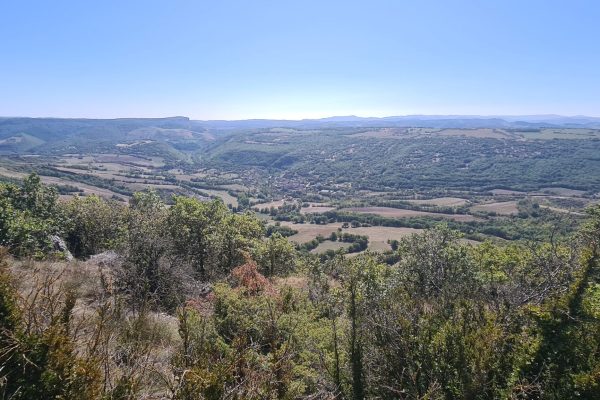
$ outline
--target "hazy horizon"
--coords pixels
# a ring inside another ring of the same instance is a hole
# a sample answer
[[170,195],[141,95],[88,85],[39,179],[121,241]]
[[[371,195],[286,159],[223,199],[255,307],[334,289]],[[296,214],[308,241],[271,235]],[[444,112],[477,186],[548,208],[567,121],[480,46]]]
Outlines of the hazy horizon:
[[194,118],[184,115],[173,115],[139,116],[135,115],[114,117],[75,117],[53,116],[5,115],[0,115],[0,118],[20,118],[43,119],[78,119],[101,120],[124,119],[156,119],[179,118],[187,118],[194,121],[249,121],[253,120],[294,121],[312,120],[341,119],[347,118],[368,119],[403,118],[441,119],[445,118],[452,119],[491,119],[496,118],[500,119],[505,118],[515,119],[522,118],[526,119],[543,118],[551,119],[556,118],[579,118],[600,119],[600,116],[578,114],[574,115],[566,115],[545,113],[547,114],[520,114],[510,115],[492,114],[488,115],[466,114],[421,114],[387,115],[378,116],[368,115],[357,115],[353,114],[345,115],[329,115],[321,117],[291,118],[228,118],[202,119]]

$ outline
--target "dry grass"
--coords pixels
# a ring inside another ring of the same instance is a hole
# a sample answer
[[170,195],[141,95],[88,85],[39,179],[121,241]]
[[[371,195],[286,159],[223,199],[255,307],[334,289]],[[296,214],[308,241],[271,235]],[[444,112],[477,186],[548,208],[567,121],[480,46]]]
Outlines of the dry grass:
[[586,214],[584,213],[570,210],[551,206],[545,205],[540,205],[540,207],[545,208],[552,211],[562,213],[578,216],[585,216]]
[[[47,185],[67,185],[74,186],[82,190],[84,195],[90,195],[94,194],[101,197],[110,198],[114,195],[121,197],[127,197],[112,191],[83,183],[82,183],[60,178],[40,175],[40,178],[43,183]],[[22,179],[26,178],[29,174],[19,172],[11,171],[4,168],[0,168],[0,175],[8,177]]]
[[326,203],[309,203],[309,207],[302,207],[300,211],[302,214],[319,213],[323,213],[325,212],[334,210],[335,208]]
[[368,214],[375,214],[383,217],[396,218],[419,217],[440,217],[457,221],[463,221],[463,222],[476,220],[476,218],[470,215],[458,214],[448,214],[427,212],[412,210],[402,209],[387,207],[354,207],[350,208],[346,208],[339,211]]
[[471,210],[475,211],[490,212],[494,212],[501,215],[513,215],[518,213],[517,202],[515,201],[510,201],[506,202],[497,202],[485,204],[478,205],[471,208]]
[[514,138],[514,135],[501,129],[481,128],[477,129],[444,129],[436,133],[436,135],[443,136],[461,136],[477,138],[494,138],[499,139]]
[[467,201],[466,199],[453,197],[442,197],[440,198],[426,199],[406,200],[409,202],[414,204],[425,205],[444,206],[455,207],[465,205]]
[[214,197],[218,197],[222,199],[224,203],[236,207],[238,206],[238,202],[236,197],[230,195],[227,191],[221,190],[214,190],[200,189],[201,191],[210,195]]
[[286,201],[282,199],[283,200],[279,200],[263,203],[259,203],[254,205],[253,207],[260,208],[260,209],[264,208],[268,208],[270,209],[272,207],[277,209],[278,208],[282,207],[286,202]]
[[[339,227],[343,233],[348,233],[356,235],[363,235],[369,237],[369,248],[373,250],[389,250],[388,240],[399,240],[406,236],[422,232],[422,230],[418,229],[398,227],[386,227],[380,226],[349,228],[341,228],[342,223],[333,223],[324,225],[310,224],[295,224],[284,221],[280,225],[287,226],[299,232],[288,239],[298,243],[305,243],[315,238],[319,235],[327,237],[333,232],[337,232]],[[325,251],[329,248],[337,249],[341,246],[329,241],[325,241],[315,249],[319,252]]]
[[[64,306],[68,293],[76,293],[77,298],[73,309],[69,327],[69,334],[75,341],[75,349],[77,356],[87,360],[92,356],[94,361],[99,363],[107,374],[107,390],[114,386],[121,376],[127,375],[140,382],[140,389],[135,398],[164,398],[169,393],[164,381],[155,378],[159,375],[168,377],[171,372],[171,361],[174,353],[180,345],[177,317],[161,313],[149,312],[143,326],[151,342],[145,341],[143,346],[135,346],[132,338],[127,339],[123,334],[126,329],[130,329],[136,317],[135,313],[123,313],[117,299],[111,289],[111,269],[98,266],[92,262],[39,262],[10,260],[9,265],[19,295],[18,300],[25,323],[33,332],[41,332],[48,329],[53,318],[60,313]],[[127,355],[131,357],[126,371],[113,355],[124,349],[128,351]],[[94,343],[94,351],[91,350],[90,343]]]
[[376,138],[399,138],[406,137],[407,132],[407,128],[383,128],[381,129],[373,130],[364,132],[360,132],[355,134],[349,135],[349,137],[353,137]]
[[539,191],[545,194],[546,194],[569,197],[579,197],[585,194],[585,191],[559,187],[552,187],[550,188],[541,188]]
[[342,242],[337,241],[335,242],[327,240],[319,244],[315,249],[311,250],[311,253],[317,253],[315,254],[323,253],[329,250],[333,250],[336,251],[340,249],[349,247],[352,244],[348,243]]
[[342,224],[340,223],[333,223],[324,225],[312,224],[294,224],[288,221],[282,221],[281,224],[283,226],[288,226],[293,229],[299,232],[298,233],[289,237],[290,240],[299,243],[304,243],[309,241],[315,238],[319,235],[326,237],[330,235],[333,232],[337,231],[338,228],[341,228]]
[[387,240],[400,240],[404,237],[422,232],[421,229],[398,227],[392,227],[375,226],[371,227],[364,227],[344,229],[344,232],[360,235],[368,236],[369,240],[369,248],[373,250],[389,250],[390,248]]
[[511,190],[501,189],[494,189],[490,191],[493,195],[504,196],[520,195],[524,195],[527,193],[520,191]]

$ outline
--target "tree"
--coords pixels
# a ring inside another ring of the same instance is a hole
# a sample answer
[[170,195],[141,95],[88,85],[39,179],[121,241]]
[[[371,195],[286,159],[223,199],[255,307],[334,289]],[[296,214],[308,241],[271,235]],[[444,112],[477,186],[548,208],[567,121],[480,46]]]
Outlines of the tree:
[[405,280],[410,286],[410,291],[416,295],[426,298],[431,297],[438,297],[448,300],[462,296],[470,296],[469,292],[473,291],[477,286],[475,282],[475,271],[471,263],[467,248],[459,243],[460,234],[444,226],[438,226],[419,235],[413,235],[400,241],[398,249],[400,270]]
[[278,275],[286,274],[294,270],[296,261],[296,251],[293,245],[286,239],[280,233],[276,232],[265,241],[259,245],[256,252],[256,256],[259,265],[265,276],[271,277]]
[[217,239],[217,233],[223,228],[222,223],[226,215],[229,211],[221,200],[215,200],[208,202],[202,202],[196,199],[177,196],[174,200],[174,205],[170,208],[168,216],[168,232],[173,243],[173,255],[179,260],[190,264],[200,280],[207,280],[215,271],[210,270],[213,268],[210,251],[213,246],[218,246]]
[[367,388],[365,384],[365,347],[368,334],[366,319],[368,313],[372,312],[378,298],[382,292],[385,278],[389,271],[385,265],[381,264],[370,254],[361,254],[348,261],[341,261],[340,276],[345,296],[347,316],[350,322],[348,337],[349,341],[349,360],[351,369],[352,399],[361,400],[367,396]]
[[217,277],[226,275],[235,267],[239,265],[244,261],[244,257],[252,252],[252,248],[256,245],[264,233],[263,227],[257,219],[251,214],[234,214],[228,210],[222,201],[218,199],[210,202],[202,202],[196,199],[181,197],[174,197],[175,204],[169,209],[168,224],[168,231],[173,244],[172,253],[173,257],[179,261],[190,265],[200,280],[204,281]]
[[97,196],[93,195],[83,198],[76,196],[63,206],[64,212],[68,217],[66,241],[73,255],[77,257],[88,257],[106,250],[117,248],[123,240],[126,228],[125,224],[126,212],[125,207],[114,201],[106,201]]
[[127,294],[134,310],[141,311],[149,305],[161,307],[173,311],[181,302],[186,293],[183,289],[183,283],[186,279],[185,270],[173,262],[169,257],[171,246],[170,237],[164,234],[167,230],[168,210],[155,192],[135,193],[126,217],[127,228],[121,251],[123,255],[123,264],[118,273],[118,284],[122,292]]
[[14,255],[21,256],[33,256],[39,258],[43,258],[54,250],[50,237],[54,235],[61,234],[64,227],[64,218],[57,208],[58,195],[55,189],[42,185],[39,177],[35,173],[25,178],[22,187],[10,184],[0,184],[0,244],[9,248]]

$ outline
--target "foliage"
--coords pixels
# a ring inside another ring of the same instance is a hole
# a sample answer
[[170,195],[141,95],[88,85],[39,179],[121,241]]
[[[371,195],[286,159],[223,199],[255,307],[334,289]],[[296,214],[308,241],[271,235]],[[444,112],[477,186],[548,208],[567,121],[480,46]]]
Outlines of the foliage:
[[53,250],[50,236],[62,232],[64,219],[57,209],[58,194],[54,188],[43,186],[38,175],[32,174],[24,180],[21,187],[11,184],[0,184],[0,245],[10,248],[12,252],[20,256],[29,256],[42,257]]
[[79,258],[84,258],[108,250],[114,250],[121,244],[125,232],[126,208],[114,201],[105,201],[96,196],[89,196],[84,198],[75,197],[64,205],[64,214],[68,216],[68,220],[66,232],[66,241],[73,255]]
[[77,349],[78,344],[73,333],[73,311],[76,301],[75,293],[65,290],[55,291],[52,285],[53,278],[43,280],[41,284],[33,289],[32,294],[21,304],[18,293],[6,270],[5,253],[0,252],[0,261],[2,268],[0,275],[0,312],[2,317],[0,325],[0,391],[5,398],[18,399],[70,399],[78,397],[89,399],[99,398],[102,384],[101,379],[100,366],[94,353],[81,354]]
[[[247,399],[389,399],[596,398],[600,395],[600,207],[591,207],[587,224],[567,239],[551,230],[546,241],[468,244],[460,233],[443,224],[399,240],[387,257],[366,251],[351,257],[340,253],[322,258],[297,249],[278,231],[266,237],[263,225],[253,214],[232,212],[220,201],[205,202],[177,196],[169,208],[155,192],[136,193],[127,207],[93,197],[56,206],[56,195],[31,178],[24,187],[3,185],[3,236],[24,217],[44,222],[44,236],[61,226],[68,234],[68,244],[80,258],[108,249],[116,250],[117,265],[65,262],[49,265],[10,258],[5,250],[0,251],[0,385],[4,398],[94,399],[98,398]],[[314,241],[336,240],[362,244],[364,237],[339,232]],[[10,251],[18,257],[26,242],[14,241]],[[64,271],[73,271],[77,279],[63,279]]]

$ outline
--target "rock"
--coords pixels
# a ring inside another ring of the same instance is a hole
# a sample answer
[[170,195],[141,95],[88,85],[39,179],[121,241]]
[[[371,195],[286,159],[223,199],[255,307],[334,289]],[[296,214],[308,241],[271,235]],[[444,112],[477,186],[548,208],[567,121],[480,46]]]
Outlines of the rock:
[[64,256],[67,261],[72,261],[74,258],[70,251],[68,249],[66,244],[63,239],[56,235],[49,236],[55,251],[62,252]]
[[101,267],[112,268],[116,267],[120,263],[119,256],[116,252],[110,250],[104,252],[93,255],[88,259],[89,263],[95,264]]

